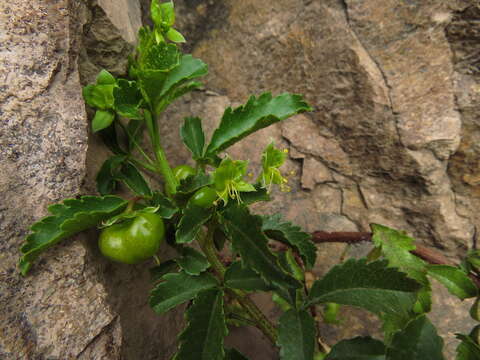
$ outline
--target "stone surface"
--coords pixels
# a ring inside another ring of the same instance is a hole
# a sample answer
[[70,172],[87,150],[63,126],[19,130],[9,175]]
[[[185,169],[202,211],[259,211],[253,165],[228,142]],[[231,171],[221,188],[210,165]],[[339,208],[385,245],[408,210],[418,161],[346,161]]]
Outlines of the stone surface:
[[[207,133],[211,134],[226,107],[243,103],[251,93],[291,91],[304,94],[314,110],[257,133],[227,151],[233,158],[250,159],[251,172],[258,173],[261,150],[273,140],[278,147],[290,149],[285,167],[291,189],[288,193],[273,192],[273,202],[254,206],[257,212],[280,213],[308,231],[366,231],[372,221],[404,230],[427,245],[439,247],[454,260],[476,243],[480,202],[480,70],[479,65],[480,7],[475,0],[382,1],[301,0],[255,1],[177,0],[178,26],[189,42],[183,47],[209,64],[210,74],[205,80],[205,89],[186,96],[166,112],[161,124],[162,140],[169,158],[175,166],[189,161],[189,152],[181,143],[178,132],[185,116],[201,116]],[[45,214],[45,206],[67,196],[95,192],[94,176],[108,153],[94,136],[87,137],[87,119],[79,85],[91,82],[102,67],[118,75],[123,75],[136,30],[148,7],[148,0],[104,0],[82,2],[36,0],[26,3],[10,2],[0,3],[0,109],[0,191],[3,200],[0,211],[0,303],[7,305],[0,311],[0,359],[66,359],[168,359],[175,350],[174,336],[183,325],[181,310],[158,318],[145,304],[149,286],[146,266],[127,268],[100,260],[93,231],[50,250],[37,264],[31,276],[22,279],[17,273],[18,248],[31,223]],[[439,290],[431,316],[445,338],[447,358],[453,358],[455,343],[453,332],[469,330],[468,302],[460,303]],[[344,336],[356,336],[378,328],[374,319],[362,312],[346,309],[344,327],[322,327],[322,333],[331,344]],[[275,359],[279,357],[255,329],[235,329],[228,340],[254,359]],[[346,246],[337,244],[321,245],[316,273],[321,274],[337,261]],[[280,314],[268,297],[255,298],[273,319]],[[369,251],[368,244],[352,248],[349,253],[358,257]]]

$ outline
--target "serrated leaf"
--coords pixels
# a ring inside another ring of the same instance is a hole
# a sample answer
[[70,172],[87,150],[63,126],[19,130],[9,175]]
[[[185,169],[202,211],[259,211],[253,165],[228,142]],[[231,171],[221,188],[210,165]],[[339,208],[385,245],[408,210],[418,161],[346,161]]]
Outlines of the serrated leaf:
[[198,275],[210,267],[210,264],[204,255],[203,255],[194,249],[190,247],[186,247],[181,250],[182,257],[175,259],[178,264],[187,274],[192,275]]
[[317,250],[315,245],[311,240],[311,235],[300,230],[300,227],[294,225],[291,223],[282,221],[281,214],[274,214],[276,215],[263,216],[262,220],[263,222],[262,229],[268,237],[294,247],[297,249],[305,263],[307,269],[311,269],[315,265],[316,257],[316,252]]
[[97,76],[96,80],[96,84],[99,85],[113,85],[117,82],[116,81],[112,74],[110,74],[107,70],[103,69],[102,69]]
[[446,265],[428,265],[427,267],[428,275],[432,277],[438,281],[445,286],[450,293],[456,296],[460,299],[463,300],[467,298],[474,297],[478,295],[478,289],[470,278],[462,271],[458,268]]
[[247,358],[237,350],[233,348],[229,349],[226,349],[225,352],[225,360],[248,360],[248,358]]
[[326,357],[325,360],[385,360],[385,354],[386,350],[385,346],[381,341],[368,337],[357,337],[355,338],[341,341],[333,346],[331,350]]
[[469,336],[461,334],[456,334],[456,337],[462,341],[458,346],[456,350],[457,353],[456,360],[476,360],[480,359],[480,346]]
[[176,235],[176,243],[188,243],[193,241],[196,237],[202,226],[211,218],[212,214],[211,209],[207,209],[193,205],[194,204],[189,204],[186,208],[177,228]]
[[166,35],[168,39],[174,42],[179,43],[185,43],[186,41],[183,35],[179,32],[173,28],[170,28],[167,33]]
[[141,93],[135,81],[130,81],[123,79],[118,79],[117,86],[113,89],[114,103],[114,107],[118,114],[126,118],[138,120],[143,119],[143,117],[139,110],[140,104],[143,98]]
[[145,56],[142,56],[141,63],[143,70],[163,72],[167,72],[178,66],[180,62],[180,52],[175,44],[168,44],[163,42],[161,43],[152,45],[146,48]]
[[267,244],[267,240],[261,229],[262,225],[261,217],[249,214],[248,208],[238,205],[227,208],[221,215],[220,219],[226,230],[232,242],[234,248],[241,256],[243,265],[256,271],[267,283],[272,284],[280,288],[298,288],[302,285],[291,276],[282,271],[275,256],[269,250]]
[[107,110],[112,108],[114,100],[113,97],[113,91],[114,85],[95,85],[91,84],[84,87],[82,92],[85,102],[90,106],[102,110]]
[[133,164],[126,162],[121,168],[117,175],[117,179],[123,181],[135,194],[146,197],[151,197],[152,193],[150,188],[147,182],[137,168]]
[[184,85],[176,87],[168,94],[168,104],[172,103],[174,100],[192,91],[202,87],[204,85],[200,82],[192,81]]
[[322,303],[333,302],[340,304],[360,307],[368,310],[380,316],[389,315],[399,319],[408,319],[412,314],[412,308],[416,298],[415,292],[420,288],[419,284],[394,268],[387,267],[387,261],[376,261],[367,264],[365,259],[356,260],[352,259],[332,268],[322,279],[315,281],[310,293],[307,305]]
[[423,289],[417,294],[417,303],[415,307],[418,312],[424,311],[426,312],[430,311],[431,305],[431,287],[426,275],[427,274],[426,263],[419,258],[413,255],[410,251],[415,249],[414,240],[408,236],[403,232],[392,229],[382,225],[374,224],[370,224],[373,233],[372,240],[375,245],[380,248],[384,256],[388,259],[389,265],[397,268],[404,272],[411,278],[423,285]]
[[54,245],[60,241],[86,229],[93,227],[100,223],[104,220],[115,215],[124,210],[128,202],[121,198],[113,196],[98,197],[92,196],[84,196],[79,199],[68,199],[61,203],[50,206],[49,211],[54,216],[47,216],[32,225],[31,229],[32,233],[26,238],[26,243],[20,248],[23,255],[20,260],[20,266],[22,274],[26,275],[31,266],[32,261],[43,251]]
[[106,160],[103,164],[96,177],[97,191],[102,195],[108,195],[112,193],[115,189],[117,180],[115,174],[116,171],[123,162],[125,161],[126,157],[125,155],[114,155]]
[[248,291],[270,291],[272,288],[266,284],[264,280],[254,271],[248,268],[242,267],[241,262],[233,262],[227,269],[224,277],[225,285],[230,288],[234,289],[238,289]]
[[175,260],[167,260],[167,261],[163,261],[160,265],[155,266],[149,269],[150,274],[152,283],[153,282],[158,282],[162,277],[168,273],[175,272],[178,268],[179,267]]
[[241,200],[244,205],[248,205],[252,204],[256,202],[265,201],[270,201],[270,197],[266,189],[260,188],[257,186],[255,186],[255,191],[247,192],[241,192],[240,195]]
[[189,194],[194,192],[199,189],[205,186],[212,185],[213,181],[212,177],[206,174],[200,172],[193,176],[190,176],[180,182],[180,184],[177,188],[177,193],[185,194]]
[[149,300],[149,304],[156,313],[163,313],[173,308],[174,307],[192,299],[201,291],[211,289],[218,285],[216,279],[211,275],[207,273],[203,273],[197,276],[193,276],[189,275],[184,272],[180,272],[175,274],[171,273],[164,275],[162,279],[165,280],[153,288]]
[[423,285],[428,285],[428,280],[426,277],[426,265],[424,261],[410,253],[411,250],[415,250],[414,240],[404,233],[387,227],[382,225],[375,224],[371,224],[372,234],[372,240],[375,245],[380,248],[391,266],[401,269],[403,272],[407,273],[409,277],[416,280]]
[[159,93],[159,96],[162,97],[172,90],[189,81],[195,78],[206,75],[208,72],[208,68],[206,64],[202,61],[190,55],[182,55],[178,66],[168,73],[167,77],[163,83],[162,87]]
[[194,159],[199,158],[203,155],[204,143],[204,134],[202,128],[201,119],[197,117],[188,117],[184,119],[184,124],[181,129],[180,132],[182,140],[187,147],[192,153]]
[[115,118],[115,114],[111,111],[107,110],[97,110],[92,121],[92,130],[94,133],[104,129],[110,126],[113,122]]
[[443,340],[438,335],[435,328],[424,314],[409,322],[406,328],[396,333],[395,334],[391,343],[387,349],[386,360],[403,360],[407,359],[412,360],[440,360],[444,359],[442,352],[443,346]]
[[301,310],[291,309],[282,315],[279,321],[278,336],[278,344],[281,348],[280,357],[283,360],[310,360],[313,358],[315,347],[316,332],[314,319],[312,317],[306,310]]
[[171,200],[166,197],[162,194],[158,192],[154,192],[152,197],[149,201],[152,206],[154,206],[158,207],[158,211],[156,213],[163,217],[163,218],[168,219],[172,218],[172,216],[176,214],[179,210],[171,201]]
[[176,356],[176,360],[224,360],[225,354],[223,345],[224,343],[224,338],[228,333],[225,321],[225,316],[223,306],[223,291],[219,289],[213,289],[200,292],[193,302],[192,306],[187,310],[186,317],[188,324],[185,330],[180,334],[179,339],[180,343],[179,350]]
[[278,96],[274,97],[269,93],[264,93],[257,98],[252,95],[246,104],[235,109],[227,108],[222,118],[219,126],[214,132],[205,154],[210,157],[225,149],[254,132],[282,120],[299,113],[312,110],[303,99],[302,96],[285,93]]

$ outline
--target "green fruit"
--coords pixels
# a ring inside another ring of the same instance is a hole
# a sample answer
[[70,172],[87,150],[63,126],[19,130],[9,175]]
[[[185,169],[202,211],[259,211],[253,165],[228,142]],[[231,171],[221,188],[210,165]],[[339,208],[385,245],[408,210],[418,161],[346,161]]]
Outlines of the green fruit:
[[137,264],[153,256],[158,250],[160,245],[164,238],[165,230],[163,220],[160,215],[149,213],[143,213],[132,219],[129,219],[121,223],[113,225],[102,230],[99,239],[99,247],[102,254],[106,257],[114,261],[129,264]]
[[195,205],[200,207],[207,208],[208,208],[214,205],[214,201],[218,198],[218,196],[215,190],[207,186],[196,191],[192,197],[190,198],[190,202]]
[[177,180],[180,182],[188,177],[196,174],[196,170],[190,166],[188,165],[181,165],[179,166],[178,166],[173,169],[173,173]]

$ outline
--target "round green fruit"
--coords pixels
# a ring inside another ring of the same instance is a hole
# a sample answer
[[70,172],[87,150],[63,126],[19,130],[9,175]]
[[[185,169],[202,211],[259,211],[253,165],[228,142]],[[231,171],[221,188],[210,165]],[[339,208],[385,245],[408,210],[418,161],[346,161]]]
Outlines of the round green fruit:
[[214,205],[214,201],[218,198],[218,196],[215,190],[210,187],[206,186],[196,191],[192,197],[190,198],[190,202],[195,205],[200,207],[207,208],[208,208]]
[[99,247],[102,254],[106,257],[114,261],[129,264],[137,264],[155,255],[164,239],[165,231],[163,220],[159,215],[151,213],[144,213],[132,219],[129,219],[121,223],[113,225],[102,230],[99,239]]
[[190,166],[188,165],[181,165],[179,166],[178,166],[173,169],[173,173],[177,180],[180,182],[188,177],[196,174],[196,170]]

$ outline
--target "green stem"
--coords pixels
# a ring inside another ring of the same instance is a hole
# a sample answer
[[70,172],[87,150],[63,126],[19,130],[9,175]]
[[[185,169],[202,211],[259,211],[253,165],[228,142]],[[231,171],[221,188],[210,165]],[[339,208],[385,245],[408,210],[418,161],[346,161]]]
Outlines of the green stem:
[[129,157],[129,161],[131,162],[138,167],[142,167],[148,170],[153,172],[158,173],[158,168],[153,165],[143,162],[135,158],[131,157]]
[[151,113],[146,109],[144,113],[148,132],[151,140],[157,162],[158,166],[158,169],[164,178],[166,185],[168,192],[166,193],[175,194],[178,183],[168,162],[165,154],[160,142],[157,120],[153,118]]
[[152,164],[154,163],[152,159],[145,153],[143,149],[138,143],[133,135],[132,135],[121,121],[118,121],[118,123],[123,130],[127,135],[130,141],[132,142],[139,152],[145,159],[148,163]]
[[[275,345],[277,339],[276,330],[272,324],[245,292],[238,290],[227,290],[230,295],[234,297],[238,302],[247,312],[256,323],[258,327],[269,340]],[[219,259],[215,249],[213,240],[214,226],[209,225],[207,234],[200,235],[198,239],[202,250],[215,271],[222,282],[223,282],[226,269]]]

